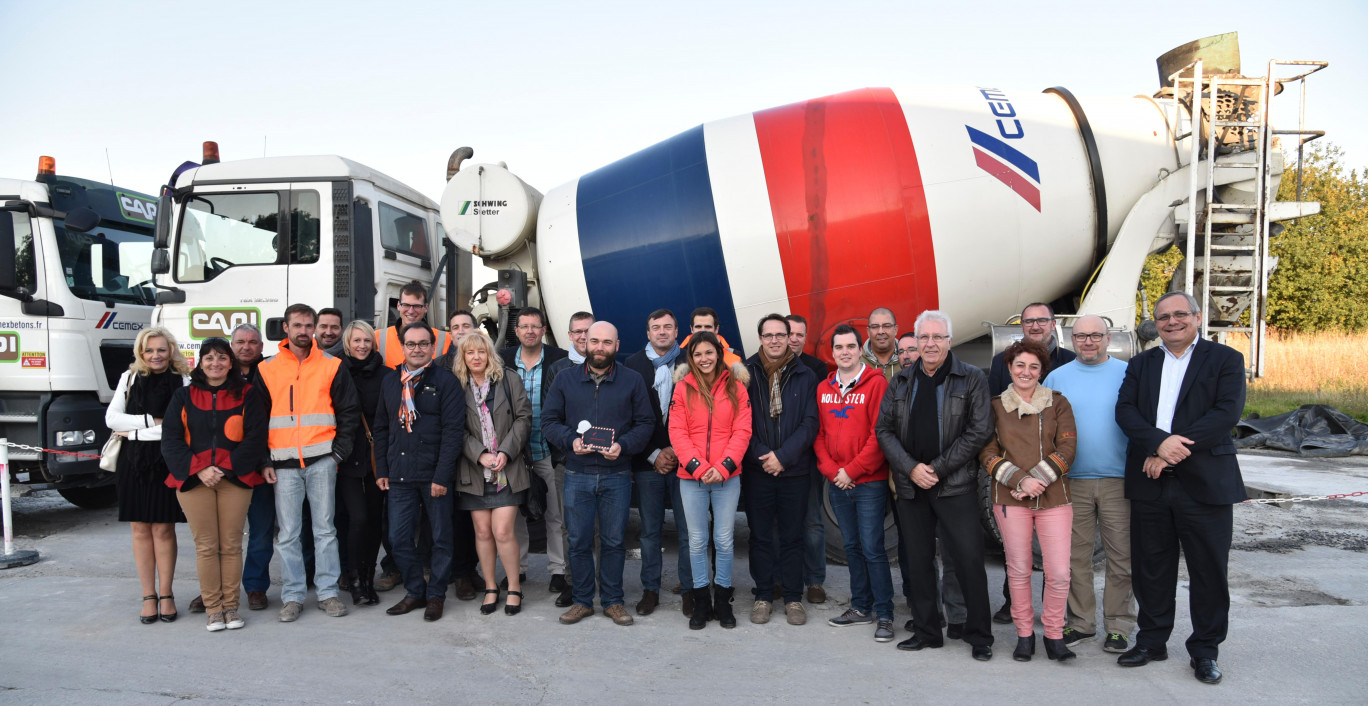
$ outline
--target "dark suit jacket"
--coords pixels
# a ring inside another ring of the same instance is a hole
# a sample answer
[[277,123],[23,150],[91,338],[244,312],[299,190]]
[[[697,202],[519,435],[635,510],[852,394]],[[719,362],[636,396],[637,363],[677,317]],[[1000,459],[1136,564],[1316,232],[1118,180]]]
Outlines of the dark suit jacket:
[[[650,454],[658,450],[671,446],[668,427],[661,410],[661,404],[658,391],[654,388],[655,370],[654,365],[643,349],[626,358],[624,365],[640,374],[645,382],[654,419],[654,429],[650,441],[642,452],[633,458],[633,472],[655,470],[649,458]],[[682,353],[676,360],[676,367],[685,363],[685,357]]]
[[[1243,355],[1227,346],[1199,339],[1181,385],[1172,424],[1172,433],[1192,439],[1191,455],[1174,468],[1175,476],[1189,495],[1197,501],[1210,504],[1232,504],[1247,498],[1230,433],[1242,415],[1246,392]],[[1144,352],[1130,360],[1119,394],[1115,419],[1129,439],[1125,475],[1125,495],[1134,500],[1155,500],[1160,494],[1159,484],[1143,474],[1143,463],[1170,434],[1155,426],[1160,385],[1165,353],[1160,346]]]

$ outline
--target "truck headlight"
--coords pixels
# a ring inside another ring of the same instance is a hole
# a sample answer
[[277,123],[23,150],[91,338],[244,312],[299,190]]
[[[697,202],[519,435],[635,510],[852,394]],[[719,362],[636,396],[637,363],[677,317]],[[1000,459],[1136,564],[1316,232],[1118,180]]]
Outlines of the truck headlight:
[[69,430],[56,432],[56,444],[58,447],[91,445],[95,444],[96,434],[94,430]]

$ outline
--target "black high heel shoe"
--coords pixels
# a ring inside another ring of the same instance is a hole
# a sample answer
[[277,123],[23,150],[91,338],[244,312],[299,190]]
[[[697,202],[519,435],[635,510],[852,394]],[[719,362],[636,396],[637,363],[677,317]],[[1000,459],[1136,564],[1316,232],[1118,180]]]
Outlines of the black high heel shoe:
[[[178,612],[172,612],[170,613],[164,613],[160,614],[159,618],[161,622],[170,623],[174,622],[178,617]],[[174,594],[168,594],[170,595],[158,596],[158,601],[165,600],[174,600]]]
[[514,605],[510,604],[505,601],[505,613],[510,616],[517,615],[521,610],[521,603],[523,596],[522,591],[516,591],[510,590],[507,592],[509,597],[516,596],[520,599],[519,605]]
[[1017,644],[1013,654],[1013,660],[1021,662],[1030,662],[1035,652],[1036,642],[1035,633],[1029,636],[1019,636]]
[[[152,624],[158,621],[159,616],[157,612],[152,615],[148,616],[139,615],[139,619],[142,624]],[[158,601],[158,596],[154,594],[150,595],[142,596],[142,601]]]
[[480,608],[481,614],[486,615],[492,614],[497,610],[498,604],[498,596],[501,591],[497,589],[487,589],[483,592],[487,595],[493,593],[496,597],[495,601],[491,603],[483,603]]

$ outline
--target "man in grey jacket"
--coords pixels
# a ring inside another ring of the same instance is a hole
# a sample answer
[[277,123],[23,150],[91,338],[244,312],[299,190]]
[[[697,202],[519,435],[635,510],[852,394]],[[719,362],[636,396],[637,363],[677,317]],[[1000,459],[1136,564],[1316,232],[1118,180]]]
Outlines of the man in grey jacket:
[[978,368],[963,363],[951,353],[952,329],[948,315],[931,309],[918,316],[915,327],[921,357],[918,364],[895,374],[881,406],[876,432],[897,490],[897,509],[912,580],[911,607],[915,626],[912,637],[898,644],[898,649],[914,651],[944,645],[938,615],[936,583],[933,561],[939,524],[943,560],[953,566],[963,591],[968,613],[962,638],[971,645],[975,660],[991,660],[993,639],[976,490],[977,454],[993,433],[993,420],[986,378]]

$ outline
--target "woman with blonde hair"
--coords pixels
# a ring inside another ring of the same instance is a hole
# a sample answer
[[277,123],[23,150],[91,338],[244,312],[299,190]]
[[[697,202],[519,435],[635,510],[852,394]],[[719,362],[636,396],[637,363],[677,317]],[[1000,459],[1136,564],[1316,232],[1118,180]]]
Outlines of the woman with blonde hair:
[[189,367],[179,350],[174,336],[165,328],[149,327],[141,331],[134,344],[134,361],[119,380],[104,420],[114,435],[124,437],[116,464],[116,487],[119,507],[118,521],[130,523],[134,558],[143,594],[142,623],[171,622],[178,617],[172,588],[178,547],[174,524],[186,522],[174,490],[166,484],[169,472],[161,452],[161,422],[172,397],[188,381]]
[[374,584],[375,565],[384,534],[381,523],[385,493],[376,483],[371,430],[374,426],[382,379],[393,369],[386,366],[375,344],[375,329],[366,321],[354,320],[342,332],[343,366],[348,370],[360,400],[362,413],[353,437],[355,441],[351,455],[339,465],[336,484],[337,507],[345,509],[346,526],[337,528],[345,533],[348,564],[355,577],[350,590],[354,605],[374,605],[380,603]]
[[[477,554],[485,583],[485,598],[480,612],[487,615],[496,611],[499,592],[495,567],[496,551],[508,581],[508,600],[504,606],[507,616],[520,612],[522,600],[519,571],[519,547],[514,534],[514,523],[531,481],[525,451],[531,430],[532,406],[521,380],[511,383],[491,340],[486,334],[477,331],[466,335],[458,345],[453,365],[455,374],[466,387],[467,414],[465,443],[457,474],[460,509],[470,511],[475,530]],[[519,604],[510,603],[516,595]]]

